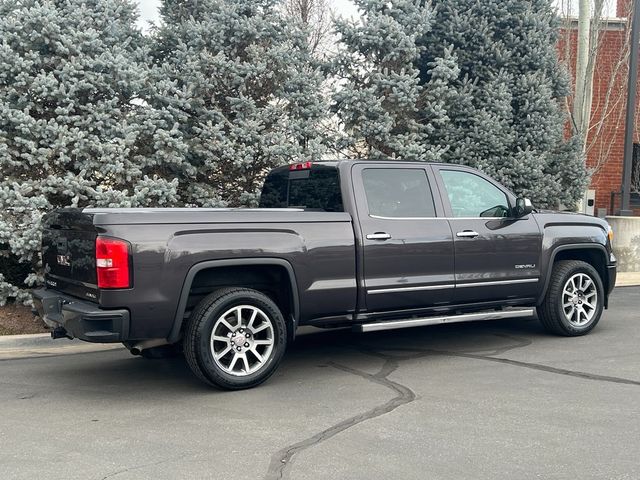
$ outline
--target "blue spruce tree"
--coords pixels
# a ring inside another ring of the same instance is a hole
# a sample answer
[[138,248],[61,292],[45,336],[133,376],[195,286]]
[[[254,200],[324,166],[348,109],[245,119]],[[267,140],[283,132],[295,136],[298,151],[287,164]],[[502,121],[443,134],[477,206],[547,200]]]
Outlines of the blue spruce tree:
[[168,149],[169,155],[180,157],[181,171],[187,181],[180,184],[179,193],[182,204],[206,206],[234,206],[252,203],[267,171],[272,168],[290,162],[320,158],[324,149],[323,141],[318,134],[318,124],[326,115],[326,106],[321,91],[323,75],[310,54],[304,28],[285,17],[272,0],[165,0],[161,9],[162,23],[155,33],[156,89],[152,103],[176,129],[180,142]]
[[[348,156],[378,159],[432,160],[438,157],[438,151],[433,149],[426,140],[429,133],[446,119],[446,113],[437,106],[436,91],[426,91],[420,83],[419,72],[416,64],[422,50],[417,41],[431,25],[432,11],[427,7],[423,7],[418,0],[355,0],[361,15],[358,20],[337,20],[336,29],[340,39],[340,50],[334,61],[334,65],[337,81],[334,97],[334,107],[345,132],[339,146]],[[425,94],[434,101],[433,107],[428,101],[425,106]],[[447,87],[438,81],[434,81],[434,87]],[[445,72],[440,72],[442,77],[446,77]]]
[[425,86],[431,81],[433,65],[446,51],[455,58],[459,74],[450,84],[452,94],[442,106],[448,117],[447,123],[434,130],[429,141],[442,147],[441,159],[448,162],[465,164],[479,168],[498,179],[517,193],[531,198],[536,206],[573,206],[581,196],[587,182],[587,174],[577,139],[565,137],[566,115],[563,98],[567,93],[567,78],[558,61],[556,46],[558,31],[558,18],[549,0],[434,0],[429,4],[436,10],[430,27],[420,38],[421,55],[418,65],[422,82]]
[[128,206],[168,204],[176,200],[176,182],[165,174],[164,160],[151,154],[155,144],[172,143],[172,133],[145,104],[149,75],[147,67],[148,48],[145,39],[136,26],[136,4],[130,0],[7,0],[0,3],[0,171],[0,305],[9,298],[25,301],[28,297],[23,289],[37,281],[41,215],[55,208],[97,205]]

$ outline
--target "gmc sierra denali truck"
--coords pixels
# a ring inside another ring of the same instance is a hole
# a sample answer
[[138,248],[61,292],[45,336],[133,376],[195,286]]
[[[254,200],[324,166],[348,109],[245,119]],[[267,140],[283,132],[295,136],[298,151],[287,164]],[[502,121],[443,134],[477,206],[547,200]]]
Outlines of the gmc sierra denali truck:
[[564,336],[584,335],[597,325],[615,283],[616,261],[611,249],[612,231],[604,220],[584,215],[540,211],[476,169],[448,164],[366,161],[298,163],[271,171],[266,179],[258,209],[109,209],[97,208],[56,210],[45,217],[42,250],[46,287],[32,292],[37,312],[52,329],[52,336],[76,338],[91,342],[121,342],[133,353],[151,357],[163,350],[181,347],[193,372],[205,382],[228,390],[254,387],[273,374],[298,326],[350,327],[362,332],[436,324],[530,316],[534,309],[546,330]]

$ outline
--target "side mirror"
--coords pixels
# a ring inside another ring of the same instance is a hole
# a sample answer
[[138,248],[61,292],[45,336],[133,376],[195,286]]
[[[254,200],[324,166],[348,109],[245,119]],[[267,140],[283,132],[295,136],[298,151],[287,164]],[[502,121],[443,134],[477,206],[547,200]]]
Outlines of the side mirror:
[[514,209],[515,217],[518,218],[525,216],[533,212],[533,206],[531,202],[528,198],[518,197],[516,200],[516,204]]

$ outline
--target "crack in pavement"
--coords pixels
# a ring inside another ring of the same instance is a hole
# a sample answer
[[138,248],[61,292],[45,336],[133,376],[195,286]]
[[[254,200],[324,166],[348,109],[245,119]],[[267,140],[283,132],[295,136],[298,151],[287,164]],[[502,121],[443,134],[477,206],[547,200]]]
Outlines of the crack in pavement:
[[[356,425],[371,419],[388,413],[403,405],[414,401],[416,397],[415,393],[405,385],[390,380],[388,376],[398,368],[398,358],[376,351],[369,350],[364,353],[384,359],[384,363],[377,373],[371,374],[343,365],[333,362],[328,362],[331,366],[342,371],[359,376],[367,380],[385,387],[397,393],[392,399],[367,411],[351,417],[336,424],[310,437],[281,449],[273,454],[264,480],[284,479],[287,475],[294,455],[306,449],[314,446]],[[409,355],[402,358],[413,358],[417,355]]]
[[514,345],[510,345],[496,349],[484,355],[476,354],[462,351],[458,352],[444,350],[412,348],[398,347],[390,350],[411,352],[454,357],[467,358],[510,365],[518,367],[531,369],[550,373],[595,381],[640,386],[640,381],[619,377],[608,376],[573,370],[565,369],[537,363],[520,361],[501,357],[497,357],[494,355],[502,355],[509,351],[531,345],[534,341],[527,339],[521,338],[506,334],[496,333],[494,335],[500,337],[514,340],[519,343]]
[[[342,371],[359,376],[367,380],[388,388],[395,392],[396,396],[386,402],[367,411],[344,420],[312,436],[279,450],[273,454],[264,480],[279,480],[287,477],[294,456],[302,451],[319,444],[356,425],[388,413],[403,405],[415,401],[416,395],[409,387],[393,381],[387,377],[399,367],[398,361],[415,359],[434,354],[433,350],[413,350],[407,355],[396,356],[383,352],[371,346],[361,346],[354,349],[364,354],[380,358],[385,361],[379,371],[375,374],[371,374],[343,365],[333,362],[327,363],[333,367]],[[512,349],[525,347],[531,344],[531,340],[518,338],[504,334],[496,334],[496,336],[513,340],[515,344],[491,350],[492,353],[503,353]],[[395,349],[384,349],[390,351],[407,351],[401,348]]]
[[[321,443],[356,425],[391,412],[400,406],[416,400],[416,394],[408,387],[387,378],[398,368],[400,360],[411,360],[429,356],[449,356],[494,362],[556,374],[596,381],[633,385],[640,385],[640,381],[565,369],[539,364],[514,360],[502,357],[495,357],[510,351],[530,346],[533,340],[500,333],[493,333],[498,337],[514,341],[515,343],[490,350],[488,354],[482,355],[463,351],[459,352],[441,350],[400,347],[377,349],[372,346],[361,346],[355,349],[364,354],[378,357],[385,361],[378,373],[371,374],[333,362],[328,363],[336,369],[359,376],[374,383],[387,387],[397,394],[392,399],[365,412],[348,418],[312,436],[279,450],[273,454],[264,480],[279,480],[287,478],[294,455]],[[407,352],[407,355],[395,356],[384,352]]]
[[[334,425],[312,436],[283,448],[273,454],[264,480],[281,480],[288,476],[293,457],[302,451],[319,444],[356,425],[390,412],[402,405],[407,404],[415,400],[416,394],[408,387],[391,380],[387,377],[399,367],[398,361],[416,359],[437,353],[433,350],[412,349],[408,355],[396,356],[385,353],[371,346],[361,346],[354,349],[361,353],[383,359],[384,363],[377,373],[371,374],[343,365],[333,362],[328,363],[336,369],[359,376],[374,383],[384,386],[394,391],[397,395],[383,404],[375,407],[363,413],[353,416]],[[501,354],[514,349],[529,346],[533,341],[499,333],[494,336],[515,340],[515,344],[491,350],[492,354]],[[390,351],[408,351],[403,348],[384,349]]]
[[136,465],[131,467],[124,468],[113,472],[102,477],[101,480],[105,480],[109,478],[112,478],[121,474],[135,470],[137,470],[166,463],[173,461],[182,459],[188,456],[187,454],[183,454],[178,456],[165,459],[140,465]]
[[441,351],[437,350],[430,350],[432,354],[438,355],[468,358],[504,364],[562,375],[596,381],[640,386],[640,381],[618,377],[608,376],[573,370],[559,368],[541,364],[519,361],[501,357],[495,357],[458,352]]
[[487,353],[486,355],[490,356],[503,354],[509,351],[516,349],[523,348],[529,346],[533,343],[533,340],[519,337],[512,335],[501,333],[495,333],[492,335],[502,338],[515,341],[516,343],[512,345],[509,345],[492,350],[491,353]]

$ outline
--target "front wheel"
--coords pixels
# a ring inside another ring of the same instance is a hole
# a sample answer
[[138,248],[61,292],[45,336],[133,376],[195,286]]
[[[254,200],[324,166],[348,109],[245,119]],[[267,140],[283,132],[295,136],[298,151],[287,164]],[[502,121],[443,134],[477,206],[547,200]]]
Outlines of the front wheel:
[[538,317],[545,328],[553,333],[565,336],[577,336],[586,334],[596,326],[602,314],[604,303],[604,290],[601,278],[595,269],[588,263],[576,260],[564,260],[554,264],[549,286],[543,302],[538,308]]
[[286,348],[286,324],[281,312],[275,303],[267,296],[255,290],[244,288],[225,288],[212,293],[200,302],[189,319],[185,333],[183,343],[185,356],[192,371],[202,380],[212,385],[225,389],[236,390],[254,387],[265,381],[274,373],[280,362]]

